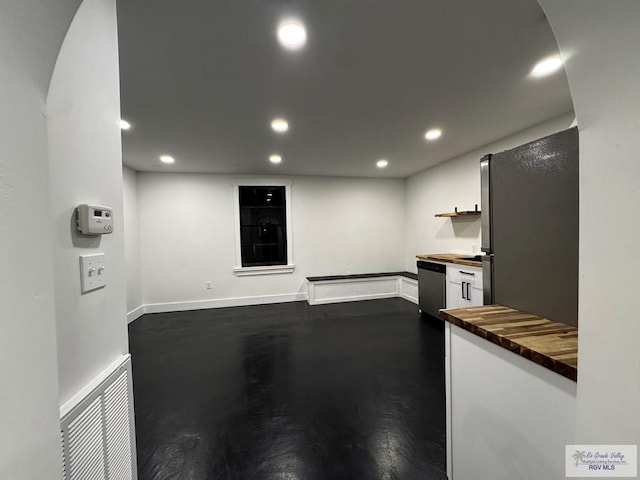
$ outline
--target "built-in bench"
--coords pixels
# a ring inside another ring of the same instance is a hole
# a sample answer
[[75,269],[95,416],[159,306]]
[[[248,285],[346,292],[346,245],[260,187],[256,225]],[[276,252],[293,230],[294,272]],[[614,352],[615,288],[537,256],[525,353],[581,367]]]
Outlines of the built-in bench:
[[314,305],[365,300],[400,297],[417,304],[418,300],[418,286],[417,273],[406,272],[392,272],[357,274],[307,277],[308,303]]

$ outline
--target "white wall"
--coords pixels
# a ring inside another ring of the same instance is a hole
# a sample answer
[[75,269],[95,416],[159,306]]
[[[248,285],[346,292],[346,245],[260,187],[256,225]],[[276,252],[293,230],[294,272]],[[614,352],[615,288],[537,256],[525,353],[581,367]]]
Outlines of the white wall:
[[127,311],[132,318],[136,315],[137,311],[142,305],[142,291],[140,273],[138,213],[138,202],[137,171],[125,166],[123,169],[123,210],[124,232],[124,245],[125,249],[124,254],[126,268],[127,294]]
[[580,256],[579,321],[580,325],[577,418],[577,443],[640,444],[640,350],[638,346],[640,331],[637,262],[625,253],[635,254],[640,233],[640,217],[634,212],[640,204],[640,135],[640,64],[637,60],[640,46],[640,5],[634,0],[607,2],[595,0],[539,0],[548,17],[566,61],[566,67],[580,130]]
[[[216,306],[214,300],[254,296],[289,295],[281,301],[294,299],[290,296],[301,291],[306,276],[400,270],[416,271],[415,255],[420,253],[480,251],[480,217],[456,219],[435,218],[434,213],[473,208],[480,203],[479,159],[485,154],[502,151],[568,128],[575,118],[571,112],[414,175],[405,180],[384,180],[316,177],[293,177],[293,205],[294,274],[263,277],[239,278],[233,275],[235,249],[233,225],[232,176],[138,172],[141,282],[134,282],[135,271],[130,276],[129,311],[138,307],[135,284],[143,283],[142,304],[164,304],[174,302],[211,302],[200,307]],[[133,182],[126,181],[125,189],[134,202]],[[210,279],[214,290],[205,290],[204,283]]]
[[0,6],[0,130],[0,383],[0,479],[36,480],[61,477],[60,456],[56,348],[53,281],[53,266],[49,212],[46,120],[43,107],[50,77],[60,45],[79,0],[51,2],[47,0],[2,2]]
[[456,206],[460,210],[473,210],[477,203],[480,210],[480,173],[479,164],[481,157],[489,153],[495,153],[519,146],[525,143],[568,128],[574,119],[573,113],[567,114],[495,142],[456,158],[418,173],[406,179],[406,270],[417,272],[415,254],[452,252],[467,253],[480,253],[481,227],[480,217],[458,218],[434,218],[436,213],[453,211]]
[[[139,173],[138,179],[141,272],[144,304],[187,302],[262,296],[281,296],[273,299],[290,300],[303,289],[306,276],[403,270],[404,261],[404,185],[402,180],[307,177],[292,177],[292,224],[294,274],[236,277],[233,273],[235,253],[232,176],[215,175]],[[205,290],[205,281],[213,281],[213,290]]]
[[[128,351],[126,323],[126,282],[124,265],[121,146],[119,124],[119,70],[115,0],[85,0],[80,7],[62,46],[51,81],[47,102],[50,173],[50,209],[53,221],[53,238],[59,381],[59,401],[61,406],[117,358]],[[105,205],[114,207],[114,233],[100,237],[81,237],[74,228],[74,207],[82,203]],[[82,295],[80,291],[79,255],[105,252],[108,284],[105,288]]]

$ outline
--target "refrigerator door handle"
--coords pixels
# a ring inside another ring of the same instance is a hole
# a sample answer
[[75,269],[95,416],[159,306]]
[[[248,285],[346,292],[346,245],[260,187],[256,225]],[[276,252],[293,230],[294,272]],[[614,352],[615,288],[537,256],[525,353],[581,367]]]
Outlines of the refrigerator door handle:
[[481,250],[486,253],[493,253],[491,225],[491,196],[490,191],[491,187],[490,183],[490,171],[491,155],[486,155],[481,159],[480,164],[481,186]]

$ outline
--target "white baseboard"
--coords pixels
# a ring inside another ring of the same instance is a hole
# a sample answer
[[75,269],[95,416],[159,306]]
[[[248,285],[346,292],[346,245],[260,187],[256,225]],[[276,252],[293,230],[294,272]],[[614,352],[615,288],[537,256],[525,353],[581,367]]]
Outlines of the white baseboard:
[[179,311],[222,308],[230,307],[269,304],[299,301],[303,301],[307,300],[307,292],[298,292],[299,293],[269,295],[246,297],[238,297],[218,299],[178,302],[157,303],[143,305],[144,313],[161,313]]
[[[417,281],[409,278],[401,277],[385,277],[349,280],[339,280],[327,282],[316,282],[328,285],[339,285],[345,289],[343,293],[336,296],[335,292],[323,297],[317,292],[313,283],[308,283],[308,292],[304,292],[246,297],[236,297],[217,299],[145,304],[133,310],[127,314],[127,321],[130,323],[145,314],[221,308],[231,307],[281,303],[299,301],[308,301],[310,305],[316,305],[400,297],[413,303],[418,304],[417,291]],[[375,291],[372,285],[386,283],[388,287],[386,291]]]
[[141,316],[145,313],[145,307],[144,305],[140,305],[140,306],[131,311],[127,313],[127,323],[131,323],[132,322]]

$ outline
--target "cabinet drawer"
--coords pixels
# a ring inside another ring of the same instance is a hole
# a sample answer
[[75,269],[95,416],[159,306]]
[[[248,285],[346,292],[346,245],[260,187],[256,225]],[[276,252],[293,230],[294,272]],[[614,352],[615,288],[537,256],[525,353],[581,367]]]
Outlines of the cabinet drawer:
[[473,287],[482,288],[482,269],[478,267],[469,267],[457,265],[447,265],[447,280],[456,283],[465,282],[471,284]]

